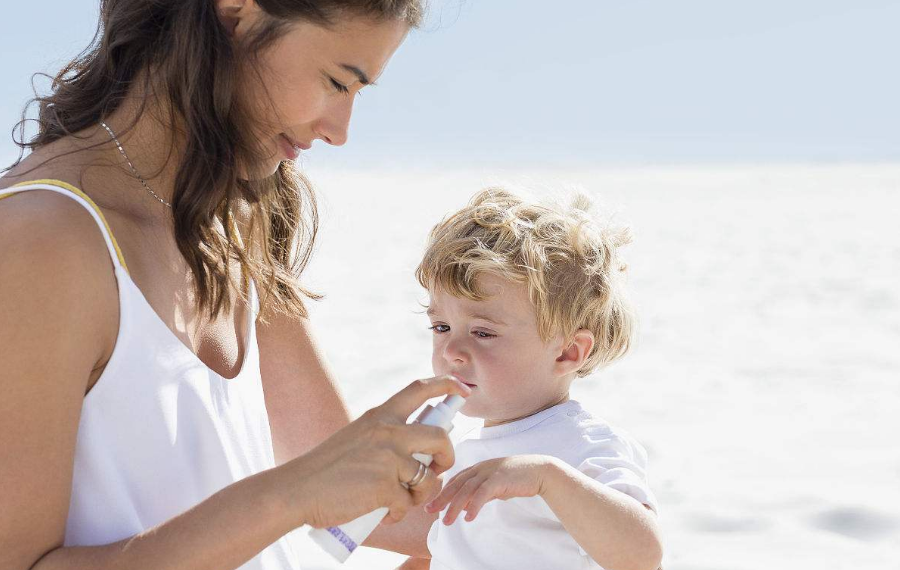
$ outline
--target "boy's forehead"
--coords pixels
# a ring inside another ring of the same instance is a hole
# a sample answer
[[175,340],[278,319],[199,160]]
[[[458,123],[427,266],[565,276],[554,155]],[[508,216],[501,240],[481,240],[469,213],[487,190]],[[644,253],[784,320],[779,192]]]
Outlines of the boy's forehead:
[[528,299],[524,286],[492,276],[479,279],[480,288],[486,297],[481,301],[454,296],[439,288],[429,291],[430,301],[427,314],[432,315],[439,312],[461,312],[471,316],[480,317],[502,324],[510,324],[534,321],[534,311]]

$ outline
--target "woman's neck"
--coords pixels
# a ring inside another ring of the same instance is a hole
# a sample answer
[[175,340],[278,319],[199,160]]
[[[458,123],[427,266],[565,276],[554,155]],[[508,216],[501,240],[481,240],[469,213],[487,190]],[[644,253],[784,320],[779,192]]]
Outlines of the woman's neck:
[[[149,97],[142,109],[140,96],[129,96],[121,106],[104,121],[113,132],[136,173],[158,197],[171,204],[182,145],[176,136],[174,141],[173,136],[177,131],[167,126],[166,118],[169,114],[165,106],[158,103],[158,99]],[[123,198],[148,211],[150,216],[161,215],[169,218],[168,208],[146,190],[134,173],[109,133],[98,124],[91,138],[99,138],[98,143],[105,138],[107,142],[97,148],[104,156],[108,164],[114,165],[126,176],[128,189],[133,188],[137,191],[123,194]]]

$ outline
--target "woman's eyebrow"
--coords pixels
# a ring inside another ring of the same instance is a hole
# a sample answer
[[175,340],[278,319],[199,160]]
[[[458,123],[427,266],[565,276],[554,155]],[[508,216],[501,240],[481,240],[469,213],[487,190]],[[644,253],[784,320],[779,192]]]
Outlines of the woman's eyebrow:
[[340,67],[352,73],[356,76],[360,83],[364,85],[371,85],[372,83],[369,78],[362,70],[355,66],[347,64],[340,64]]

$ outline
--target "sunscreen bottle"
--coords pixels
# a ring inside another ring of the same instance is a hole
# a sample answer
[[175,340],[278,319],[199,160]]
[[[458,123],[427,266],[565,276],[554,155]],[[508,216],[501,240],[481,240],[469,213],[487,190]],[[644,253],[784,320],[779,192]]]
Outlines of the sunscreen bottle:
[[[341,563],[345,562],[356,549],[378,525],[390,510],[386,507],[381,507],[350,522],[337,526],[318,529],[312,529],[309,533],[310,538]],[[453,416],[464,406],[465,398],[455,395],[450,395],[435,406],[428,406],[420,413],[415,422],[425,425],[441,427],[449,433],[453,427],[452,422]],[[415,452],[412,456],[427,467],[432,461],[432,456]]]

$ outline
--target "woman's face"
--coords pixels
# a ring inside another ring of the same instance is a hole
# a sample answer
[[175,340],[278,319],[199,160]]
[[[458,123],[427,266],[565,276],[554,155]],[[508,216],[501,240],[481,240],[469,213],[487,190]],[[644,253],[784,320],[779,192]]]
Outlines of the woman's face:
[[[341,145],[346,142],[353,103],[357,93],[380,76],[388,61],[404,39],[409,28],[402,20],[380,21],[362,17],[338,20],[328,28],[305,22],[291,24],[288,31],[260,54],[260,66],[248,74],[246,88],[256,116],[256,135],[269,158],[258,174],[265,176],[275,173],[281,161],[294,159],[317,139],[332,145]],[[252,23],[253,12],[246,21],[235,24],[233,34],[237,36]]]

